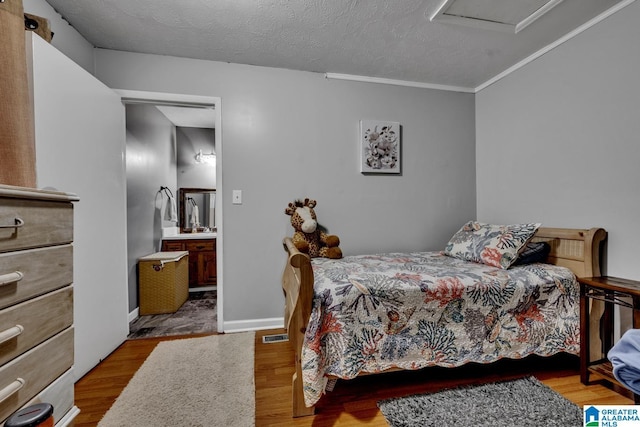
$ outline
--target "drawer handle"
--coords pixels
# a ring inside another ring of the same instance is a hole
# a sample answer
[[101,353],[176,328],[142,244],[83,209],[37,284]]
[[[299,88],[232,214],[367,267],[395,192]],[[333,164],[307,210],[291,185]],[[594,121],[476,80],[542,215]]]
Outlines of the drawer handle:
[[0,286],[3,286],[12,283],[20,281],[25,276],[20,271],[16,271],[11,273],[0,275]]
[[26,382],[23,378],[16,378],[12,383],[3,388],[0,392],[0,403],[2,403],[22,388]]
[[24,327],[18,324],[1,332],[0,333],[0,344],[2,344],[18,336],[24,331]]
[[16,228],[16,229],[21,227],[24,226],[24,221],[20,218],[15,217],[15,223],[12,225],[0,225],[0,229],[12,228]]

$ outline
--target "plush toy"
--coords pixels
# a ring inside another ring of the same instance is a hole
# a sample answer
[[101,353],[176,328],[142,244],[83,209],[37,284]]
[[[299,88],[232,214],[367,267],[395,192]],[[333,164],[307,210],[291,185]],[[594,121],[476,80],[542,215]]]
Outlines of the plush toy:
[[294,235],[292,239],[294,244],[299,251],[307,254],[311,257],[323,257],[337,259],[342,258],[342,253],[339,247],[340,239],[334,235],[328,235],[319,229],[315,212],[313,208],[316,206],[316,201],[311,199],[306,198],[303,203],[301,199],[289,204],[285,211],[286,214],[291,216],[291,223],[295,230]]

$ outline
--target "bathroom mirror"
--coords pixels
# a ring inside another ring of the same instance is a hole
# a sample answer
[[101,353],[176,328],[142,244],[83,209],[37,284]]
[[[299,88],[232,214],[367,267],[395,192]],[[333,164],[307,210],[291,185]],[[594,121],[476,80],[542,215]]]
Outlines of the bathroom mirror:
[[215,231],[216,227],[215,220],[215,208],[216,190],[203,188],[179,188],[179,219],[180,231],[184,233],[194,232],[194,227],[196,232],[200,232]]

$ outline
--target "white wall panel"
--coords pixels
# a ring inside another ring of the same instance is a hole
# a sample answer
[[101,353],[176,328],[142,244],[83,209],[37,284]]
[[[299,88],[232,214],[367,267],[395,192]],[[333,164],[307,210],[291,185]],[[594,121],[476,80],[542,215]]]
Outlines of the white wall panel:
[[126,240],[126,187],[124,165],[125,134],[124,109],[119,96],[44,40],[33,36],[33,74],[36,138],[36,168],[38,187],[53,188],[77,194],[81,200],[75,205],[74,269],[75,376],[77,380],[124,341],[128,332]]

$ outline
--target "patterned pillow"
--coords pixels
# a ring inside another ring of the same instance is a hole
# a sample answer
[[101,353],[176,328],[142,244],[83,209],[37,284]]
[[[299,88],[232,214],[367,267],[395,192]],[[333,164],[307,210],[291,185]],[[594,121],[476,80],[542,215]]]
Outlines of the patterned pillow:
[[465,260],[484,264],[504,269],[508,269],[517,259],[519,253],[533,236],[541,224],[537,223],[506,225],[496,225],[480,223],[475,221],[470,221],[463,226],[450,240],[444,251],[445,255]]

